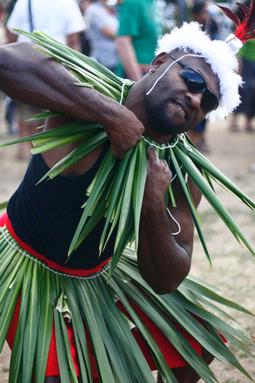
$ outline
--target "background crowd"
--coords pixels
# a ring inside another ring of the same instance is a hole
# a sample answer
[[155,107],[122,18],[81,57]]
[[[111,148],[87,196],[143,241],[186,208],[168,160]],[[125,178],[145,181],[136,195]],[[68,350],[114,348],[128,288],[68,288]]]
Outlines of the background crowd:
[[[176,25],[180,25],[185,21],[197,21],[212,39],[224,39],[231,30],[232,26],[230,21],[225,18],[219,8],[209,0],[190,0],[188,3],[184,0],[171,1],[167,0],[59,0],[55,2],[48,0],[0,0],[1,11],[1,20],[4,30],[4,43],[27,40],[24,36],[16,34],[15,28],[27,31],[41,30],[56,39],[88,55],[122,77],[127,77],[135,81],[139,79],[148,72],[156,47],[157,40],[160,34],[170,30]],[[253,119],[255,112],[255,41],[250,41],[244,46],[239,55],[240,63],[240,71],[243,76],[244,82],[241,92],[242,103],[229,120],[229,131],[234,132],[243,131],[249,133],[254,133]],[[24,136],[30,133],[34,123],[28,120],[39,110],[16,103],[12,100],[5,99],[5,117],[9,134],[17,134]],[[206,152],[210,151],[206,136],[207,121],[204,120],[190,132],[190,137],[199,150]],[[20,146],[17,155],[19,159],[27,159],[29,151],[25,144]],[[231,3],[227,5],[234,7]]]

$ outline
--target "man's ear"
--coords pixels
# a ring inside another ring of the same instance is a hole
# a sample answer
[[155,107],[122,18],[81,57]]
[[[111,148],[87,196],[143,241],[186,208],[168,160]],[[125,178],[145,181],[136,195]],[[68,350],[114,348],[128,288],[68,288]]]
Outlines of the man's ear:
[[169,58],[168,53],[164,52],[161,53],[154,58],[151,65],[152,70],[158,69],[157,68],[168,60],[169,60]]

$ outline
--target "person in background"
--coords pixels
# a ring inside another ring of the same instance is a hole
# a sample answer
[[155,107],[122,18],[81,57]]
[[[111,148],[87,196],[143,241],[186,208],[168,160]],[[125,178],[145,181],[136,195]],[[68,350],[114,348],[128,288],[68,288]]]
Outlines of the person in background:
[[90,55],[90,43],[87,34],[87,28],[86,11],[91,2],[93,2],[93,0],[84,0],[80,1],[79,5],[81,12],[84,17],[85,21],[85,28],[80,34],[80,36],[81,52],[84,54],[88,56]]
[[204,0],[200,0],[196,2],[195,2],[191,10],[192,19],[197,22],[202,26],[202,30],[206,32],[210,37],[213,41],[214,40],[219,38],[219,28],[217,23],[211,15],[209,9],[209,2]]
[[1,4],[0,2],[0,20],[1,24],[4,18],[5,10],[5,5],[3,1]]
[[115,6],[118,1],[106,0],[97,0],[88,5],[85,13],[87,25],[87,36],[90,48],[90,56],[103,65],[114,72],[116,71],[116,68],[119,61],[115,39],[118,28],[118,20],[115,11]]
[[7,23],[7,27],[10,33],[9,42],[21,41],[29,41],[26,37],[18,34],[12,30],[16,28],[26,31],[40,30],[44,32],[59,41],[65,43],[73,49],[80,50],[79,37],[79,33],[86,27],[79,7],[75,0],[60,0],[56,2],[53,2],[49,0],[18,0],[15,5],[13,10]]
[[141,79],[144,74],[148,72],[150,68],[150,64],[153,59],[157,44],[158,32],[158,26],[155,19],[156,13],[156,4],[154,0],[124,0],[119,7],[119,25],[118,36],[116,40],[121,63],[121,67],[118,74],[124,77],[127,77],[135,81]]
[[[17,0],[11,13],[6,25],[8,42],[17,42],[29,41],[25,36],[17,34],[13,29],[19,29],[30,32],[34,30],[39,30],[44,32],[59,41],[65,43],[73,49],[80,50],[80,33],[85,27],[85,23],[78,5],[75,0],[59,0],[55,2],[50,0]],[[16,118],[18,122],[18,132],[21,137],[31,134],[31,129],[34,124],[28,120],[41,111],[40,109],[19,103],[16,107]],[[29,155],[30,145],[25,143],[19,147],[17,157],[21,160],[26,160]]]
[[230,131],[235,132],[239,131],[240,127],[238,123],[238,118],[240,114],[244,114],[244,124],[243,128],[245,132],[251,133],[255,131],[252,125],[252,121],[255,115],[255,40],[249,40],[242,48],[239,53],[240,67],[241,73],[243,80],[243,85],[240,89],[240,93],[242,102],[237,109],[233,112],[229,127]]
[[[202,26],[202,30],[206,32],[212,40],[218,39],[219,31],[218,26],[216,22],[211,16],[209,12],[209,5],[207,1],[199,1],[195,2],[191,10],[192,20],[196,21]],[[190,130],[189,135],[193,143],[201,152],[208,153],[209,149],[206,139],[206,130],[207,120],[203,119],[199,124]]]

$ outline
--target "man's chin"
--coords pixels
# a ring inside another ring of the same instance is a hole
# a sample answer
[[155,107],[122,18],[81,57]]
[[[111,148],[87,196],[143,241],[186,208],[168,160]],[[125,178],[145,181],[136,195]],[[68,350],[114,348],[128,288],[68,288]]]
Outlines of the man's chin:
[[165,126],[163,125],[159,125],[157,129],[158,133],[165,135],[170,135],[174,136],[183,132],[184,131],[184,127],[182,126],[168,126],[170,125]]

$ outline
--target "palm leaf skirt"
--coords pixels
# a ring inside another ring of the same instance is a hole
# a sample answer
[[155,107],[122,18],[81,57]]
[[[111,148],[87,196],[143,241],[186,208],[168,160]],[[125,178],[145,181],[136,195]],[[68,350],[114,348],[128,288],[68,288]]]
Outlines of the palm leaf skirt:
[[[230,316],[219,305],[246,312],[242,307],[222,297],[205,285],[192,278],[187,278],[174,293],[159,296],[148,286],[139,273],[135,256],[131,250],[126,250],[110,279],[107,268],[95,275],[84,278],[68,276],[50,269],[19,246],[5,226],[0,228],[0,352],[5,341],[13,316],[18,320],[12,347],[9,382],[14,383],[44,383],[53,327],[55,331],[57,358],[62,383],[78,383],[77,370],[70,349],[69,327],[71,327],[75,345],[80,382],[84,383],[96,381],[106,383],[153,383],[154,379],[151,369],[157,369],[167,382],[177,382],[171,368],[171,348],[175,348],[188,364],[193,367],[205,382],[218,382],[213,373],[194,349],[194,342],[197,342],[219,360],[237,369],[247,376],[248,374],[238,361],[224,341],[223,337],[237,348],[249,352],[250,342],[244,333],[229,324]],[[154,333],[155,323],[160,337],[164,337],[165,345],[169,345],[169,349],[162,350],[162,343]],[[150,356],[145,358],[140,345],[145,346]],[[205,306],[210,307],[211,311],[206,310]],[[17,317],[17,305],[20,311]]]

